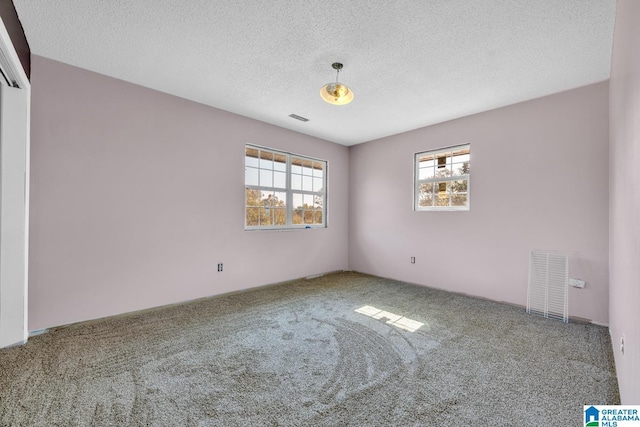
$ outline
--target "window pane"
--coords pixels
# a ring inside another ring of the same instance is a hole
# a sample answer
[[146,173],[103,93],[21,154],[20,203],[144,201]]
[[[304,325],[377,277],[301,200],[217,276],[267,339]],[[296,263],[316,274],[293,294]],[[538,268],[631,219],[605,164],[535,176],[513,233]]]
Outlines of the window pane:
[[317,224],[321,224],[323,223],[322,216],[322,211],[314,211],[314,223]]
[[303,204],[305,208],[312,208],[314,204],[314,196],[312,195],[307,194],[303,195]]
[[436,155],[436,165],[437,169],[441,169],[446,167],[446,166],[451,164],[450,152],[446,152],[444,153],[440,153]]
[[274,225],[286,225],[286,209],[284,208],[275,208],[274,211],[273,221]]
[[322,178],[315,178],[314,176],[313,181],[313,190],[314,192],[318,192],[322,191],[323,183],[323,182]]
[[293,212],[292,216],[292,220],[293,224],[297,225],[302,224],[303,216],[303,209],[295,209]]
[[322,178],[324,174],[324,165],[323,163],[315,162],[314,165],[313,176],[315,177]]
[[282,207],[286,206],[286,192],[275,192],[274,195],[274,206]]
[[274,182],[273,186],[277,188],[286,188],[286,173],[282,172],[276,172],[278,171],[274,172]]
[[434,177],[434,169],[435,168],[432,167],[428,168],[420,168],[419,171],[419,175],[418,179],[422,180],[425,179],[429,179]]
[[420,155],[418,160],[419,162],[420,167],[427,166],[433,166],[434,164],[434,155],[430,154],[428,155]]
[[255,226],[259,225],[259,208],[247,208],[246,211],[246,225],[249,226]]
[[460,181],[455,181],[451,182],[451,192],[454,193],[466,193],[468,189],[468,181],[466,180],[458,180]]
[[261,210],[260,211],[260,225],[272,225],[273,223],[272,221],[273,209],[263,209]]
[[304,159],[302,162],[303,170],[303,175],[305,175],[312,176],[313,172],[313,161]]
[[435,201],[435,206],[449,206],[449,195],[446,193],[440,193],[436,196]]
[[453,155],[456,156],[460,156],[469,155],[470,153],[470,147],[468,146],[464,146],[466,147],[458,148],[454,148],[453,151]]
[[467,206],[468,199],[468,195],[466,194],[454,194],[453,193],[451,202],[452,206]]
[[261,169],[267,169],[272,170],[273,168],[273,153],[269,152],[261,151],[260,154],[260,161],[259,165]]
[[419,163],[419,168],[432,168],[435,166],[435,162],[434,160],[424,161],[420,160]]
[[260,191],[258,190],[246,189],[246,196],[245,203],[247,207],[253,206],[255,207],[260,206]]
[[322,209],[324,204],[324,198],[321,196],[314,196],[314,209]]
[[435,172],[435,176],[436,178],[447,177],[451,176],[451,167],[449,166],[444,166],[442,167],[436,167]]
[[304,213],[303,220],[304,224],[313,224],[314,222],[314,212],[310,210],[305,210]]
[[256,149],[250,148],[246,148],[245,151],[245,165],[249,166],[258,167],[258,150]]
[[420,184],[419,191],[422,194],[432,194],[434,191],[434,183],[423,183],[425,184]]
[[294,193],[292,199],[293,207],[296,208],[302,207],[303,203],[303,199],[302,194],[296,193]]
[[291,177],[291,189],[296,190],[302,190],[302,175],[292,174]]
[[299,158],[293,157],[291,159],[292,168],[292,172],[301,174],[302,170],[303,160]]
[[427,183],[425,184],[420,184],[418,196],[418,202],[419,206],[432,206],[434,198],[433,194],[433,190],[434,184],[432,183]]
[[286,159],[287,159],[286,155],[279,154],[275,154],[274,157],[274,169],[278,171],[286,172]]
[[256,186],[259,185],[258,180],[258,169],[250,167],[246,167],[245,170],[245,185],[252,185]]
[[434,199],[435,199],[433,195],[432,194],[428,194],[426,195],[421,195],[419,199],[419,206],[424,207],[429,206],[433,206]]
[[310,176],[303,176],[302,179],[303,179],[302,184],[302,190],[307,191],[312,191],[312,177]]
[[470,160],[470,155],[468,154],[468,150],[466,150],[466,153],[458,152],[454,152],[453,161],[454,162],[469,162]]
[[464,162],[466,163],[454,163],[453,166],[453,176],[458,176],[468,174],[470,173],[469,162]]
[[260,216],[260,225],[273,225],[273,221],[275,213],[275,208],[278,204],[274,193],[263,191],[261,193],[261,205],[263,208],[259,210]]
[[260,173],[260,184],[258,185],[265,187],[272,187],[273,185],[273,172],[270,170],[262,170],[261,168]]
[[268,200],[269,202],[273,196],[273,193],[269,191],[261,191],[261,203],[259,204],[263,205],[267,204]]

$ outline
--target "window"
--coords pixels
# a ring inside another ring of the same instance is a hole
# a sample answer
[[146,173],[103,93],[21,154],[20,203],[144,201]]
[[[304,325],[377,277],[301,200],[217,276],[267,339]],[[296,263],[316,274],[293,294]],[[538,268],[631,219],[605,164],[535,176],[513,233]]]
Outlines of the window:
[[327,162],[319,160],[255,146],[247,145],[245,149],[245,229],[317,228],[326,226],[326,180]]
[[415,210],[469,210],[470,154],[470,144],[419,153],[415,154],[415,191],[414,202]]

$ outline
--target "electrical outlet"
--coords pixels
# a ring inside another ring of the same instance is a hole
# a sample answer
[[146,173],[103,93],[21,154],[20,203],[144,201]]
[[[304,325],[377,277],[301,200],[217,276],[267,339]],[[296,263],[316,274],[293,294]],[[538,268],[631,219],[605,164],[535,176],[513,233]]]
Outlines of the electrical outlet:
[[625,338],[624,333],[621,337],[620,342],[620,350],[623,355],[624,353],[624,347],[625,341],[624,343]]
[[223,263],[218,263],[218,272],[222,272],[223,270]]
[[585,286],[585,281],[580,279],[570,278],[569,281],[570,285],[577,288],[584,288]]
[[411,264],[415,264],[415,257],[411,257],[410,260]]

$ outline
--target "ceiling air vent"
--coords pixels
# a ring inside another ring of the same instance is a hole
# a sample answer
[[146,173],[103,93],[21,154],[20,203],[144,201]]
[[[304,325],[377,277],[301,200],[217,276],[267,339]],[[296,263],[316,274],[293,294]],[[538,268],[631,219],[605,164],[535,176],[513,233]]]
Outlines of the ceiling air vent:
[[308,122],[310,120],[306,118],[292,113],[288,116],[290,117],[297,120],[304,122]]

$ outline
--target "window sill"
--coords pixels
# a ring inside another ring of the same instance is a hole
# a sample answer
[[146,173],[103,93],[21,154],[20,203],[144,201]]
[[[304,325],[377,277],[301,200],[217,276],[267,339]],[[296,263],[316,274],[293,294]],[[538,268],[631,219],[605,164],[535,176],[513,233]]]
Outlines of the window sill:
[[244,231],[274,231],[278,232],[289,231],[304,231],[311,230],[326,229],[328,226],[309,226],[305,227],[293,227],[279,228],[275,227],[271,228],[245,228]]

